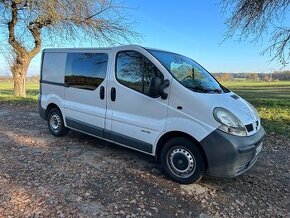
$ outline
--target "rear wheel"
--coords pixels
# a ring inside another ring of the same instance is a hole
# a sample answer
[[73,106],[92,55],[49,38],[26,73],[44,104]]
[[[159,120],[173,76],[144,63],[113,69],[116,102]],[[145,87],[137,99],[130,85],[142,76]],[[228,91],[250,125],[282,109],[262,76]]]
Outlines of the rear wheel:
[[165,172],[174,180],[181,183],[187,184],[196,182],[200,180],[205,169],[205,165],[203,157],[199,149],[193,142],[186,138],[181,137],[177,137],[170,140],[165,144],[161,152],[161,164]]
[[52,108],[49,112],[47,121],[49,130],[51,133],[53,135],[57,137],[63,136],[64,135],[68,132],[68,128],[65,127],[64,124],[63,118],[61,112],[56,108]]

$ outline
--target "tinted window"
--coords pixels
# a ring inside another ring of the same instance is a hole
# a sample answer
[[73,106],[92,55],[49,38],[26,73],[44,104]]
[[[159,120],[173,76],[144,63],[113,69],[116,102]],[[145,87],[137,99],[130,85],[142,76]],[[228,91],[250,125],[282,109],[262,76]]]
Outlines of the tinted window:
[[65,80],[66,85],[71,87],[91,90],[95,90],[103,81],[105,79],[107,67],[108,58],[108,54],[84,53],[67,53],[66,71]]
[[156,66],[140,53],[133,51],[126,51],[124,52],[119,52],[117,56],[117,66],[116,72],[118,81],[122,84],[137,91],[150,96],[149,90],[151,84],[152,78],[157,77],[164,81],[164,75],[158,70]]

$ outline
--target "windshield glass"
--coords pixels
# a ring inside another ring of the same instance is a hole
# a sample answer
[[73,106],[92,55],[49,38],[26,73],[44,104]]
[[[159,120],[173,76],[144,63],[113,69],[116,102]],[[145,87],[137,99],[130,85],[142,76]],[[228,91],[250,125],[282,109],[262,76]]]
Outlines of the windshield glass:
[[157,58],[161,63],[174,77],[178,81],[184,86],[189,89],[193,91],[199,92],[214,93],[222,93],[228,91],[217,82],[210,73],[209,73],[202,67],[191,59],[187,57],[178,54],[167,52],[155,50],[148,50],[151,54]]

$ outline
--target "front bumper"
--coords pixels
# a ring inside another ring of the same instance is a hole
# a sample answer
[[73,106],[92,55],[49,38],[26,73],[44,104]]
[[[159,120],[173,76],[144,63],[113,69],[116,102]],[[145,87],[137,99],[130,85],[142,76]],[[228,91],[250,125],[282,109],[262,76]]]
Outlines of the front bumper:
[[242,174],[252,167],[255,163],[261,150],[265,133],[262,125],[259,131],[253,135],[249,136],[236,136],[225,133],[217,129],[210,134],[200,142],[204,150],[207,160],[207,174],[212,176],[223,177],[235,177]]

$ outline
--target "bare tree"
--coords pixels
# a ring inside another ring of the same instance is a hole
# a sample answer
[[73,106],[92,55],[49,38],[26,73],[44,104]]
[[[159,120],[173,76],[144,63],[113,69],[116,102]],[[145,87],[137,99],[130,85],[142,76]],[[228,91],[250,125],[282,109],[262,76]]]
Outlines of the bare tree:
[[38,54],[44,41],[57,42],[61,44],[78,39],[80,42],[84,40],[101,44],[105,43],[110,44],[114,44],[118,43],[122,40],[128,41],[138,38],[138,34],[133,29],[133,24],[126,19],[126,9],[120,2],[119,4],[114,0],[80,0],[76,1],[68,0],[0,0],[0,25],[2,37],[7,37],[14,58],[10,68],[13,75],[14,85],[14,92],[16,96],[25,96],[25,80],[28,67],[33,57]]
[[261,54],[269,53],[273,60],[279,60],[283,67],[288,64],[290,56],[290,28],[288,22],[288,26],[284,22],[289,11],[290,0],[222,0],[222,7],[224,11],[224,14],[229,14],[231,15],[225,20],[228,27],[228,30],[226,34],[226,38],[231,37],[235,35],[239,35],[240,39],[249,39],[252,41],[256,41],[262,39],[264,34],[270,35],[269,46]]

